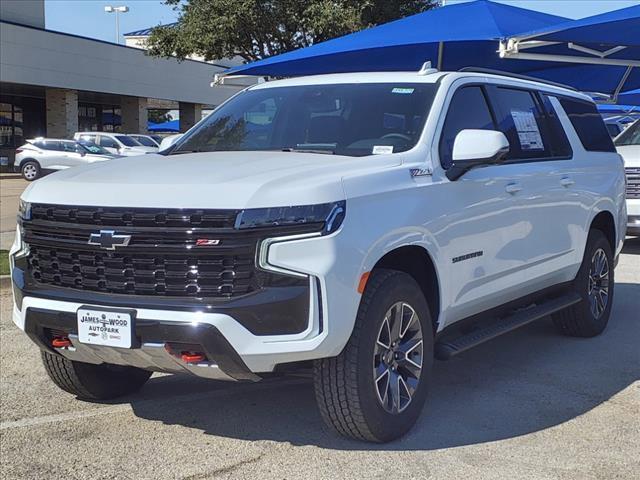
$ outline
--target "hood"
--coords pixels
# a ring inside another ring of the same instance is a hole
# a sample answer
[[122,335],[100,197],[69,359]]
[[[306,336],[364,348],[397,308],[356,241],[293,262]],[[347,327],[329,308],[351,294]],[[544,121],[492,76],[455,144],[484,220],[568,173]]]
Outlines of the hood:
[[617,151],[623,158],[625,167],[640,167],[640,145],[621,145],[616,147]]
[[392,155],[353,157],[295,152],[211,152],[163,156],[158,154],[114,159],[108,162],[99,162],[58,172],[34,182],[23,194],[23,200],[35,203],[51,203],[75,205],[156,207],[173,208],[230,208],[234,209],[327,203],[345,198],[341,178],[349,172],[361,172],[397,165],[399,159]]

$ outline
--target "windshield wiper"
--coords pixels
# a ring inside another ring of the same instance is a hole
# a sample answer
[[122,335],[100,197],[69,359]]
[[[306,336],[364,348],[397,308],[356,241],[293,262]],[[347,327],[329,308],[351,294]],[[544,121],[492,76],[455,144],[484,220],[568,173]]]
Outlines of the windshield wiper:
[[286,152],[305,153],[312,153],[321,154],[334,155],[335,151],[334,150],[324,149],[313,149],[299,148],[287,147],[289,148],[284,148],[280,151]]

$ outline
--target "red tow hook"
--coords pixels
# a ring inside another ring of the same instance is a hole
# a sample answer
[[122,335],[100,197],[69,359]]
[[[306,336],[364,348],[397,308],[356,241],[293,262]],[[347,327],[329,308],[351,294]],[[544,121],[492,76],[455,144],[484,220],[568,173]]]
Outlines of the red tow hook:
[[54,337],[51,343],[54,348],[66,348],[71,346],[71,342],[68,337]]
[[181,357],[182,360],[187,363],[197,363],[202,362],[206,359],[206,355],[204,353],[198,352],[188,352],[184,351],[186,352],[182,352]]

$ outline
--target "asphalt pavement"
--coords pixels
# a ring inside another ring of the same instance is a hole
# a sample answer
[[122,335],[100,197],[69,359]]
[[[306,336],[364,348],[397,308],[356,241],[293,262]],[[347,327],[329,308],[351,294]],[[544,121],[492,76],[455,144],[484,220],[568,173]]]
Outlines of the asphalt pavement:
[[640,473],[640,243],[629,239],[618,268],[614,307],[610,324],[604,335],[589,340],[558,336],[549,320],[543,320],[483,345],[448,362],[436,362],[433,390],[418,425],[404,439],[385,445],[374,445],[341,439],[324,426],[315,406],[312,384],[307,378],[276,379],[256,384],[231,384],[181,376],[155,375],[139,393],[109,404],[83,402],[58,389],[49,381],[40,362],[38,349],[14,326],[10,318],[10,290],[1,290],[0,357],[0,472],[7,479],[249,479],[508,479],[632,479]]

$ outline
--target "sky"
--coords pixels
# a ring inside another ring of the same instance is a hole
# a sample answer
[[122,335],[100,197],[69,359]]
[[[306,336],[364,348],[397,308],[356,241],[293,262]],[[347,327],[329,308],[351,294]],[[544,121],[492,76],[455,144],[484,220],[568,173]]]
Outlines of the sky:
[[[108,41],[115,41],[116,35],[115,13],[104,13],[104,6],[109,5],[115,6],[124,5],[129,7],[129,12],[120,14],[120,34],[176,21],[178,15],[171,7],[158,0],[125,0],[112,2],[99,0],[45,0],[45,20],[47,29],[55,30]],[[579,18],[640,4],[640,0],[494,0],[503,3],[570,18]],[[468,0],[445,0],[446,4],[461,3]],[[119,42],[124,43],[122,37]]]

